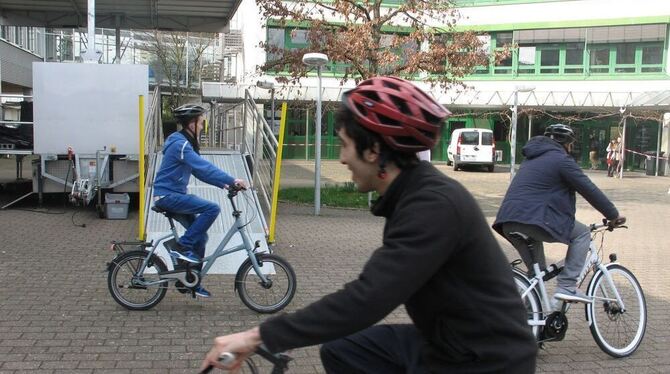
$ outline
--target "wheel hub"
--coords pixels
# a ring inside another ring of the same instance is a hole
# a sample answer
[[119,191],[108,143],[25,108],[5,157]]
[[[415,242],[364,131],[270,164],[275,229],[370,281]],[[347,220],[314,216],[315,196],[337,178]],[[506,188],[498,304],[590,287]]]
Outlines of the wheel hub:
[[551,340],[558,341],[563,340],[568,327],[568,322],[567,318],[564,313],[558,312],[554,312],[547,317],[545,326],[542,332],[542,340]]
[[269,289],[271,288],[273,284],[271,279],[268,277],[266,282],[260,282],[261,286],[265,289]]

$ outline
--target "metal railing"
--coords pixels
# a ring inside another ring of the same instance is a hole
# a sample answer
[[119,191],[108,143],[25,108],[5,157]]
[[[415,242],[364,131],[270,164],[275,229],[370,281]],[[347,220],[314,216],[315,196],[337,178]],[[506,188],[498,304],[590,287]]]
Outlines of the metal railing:
[[[161,120],[160,93],[160,87],[157,85],[152,93],[151,102],[145,121],[145,155],[139,155],[139,157],[145,157],[145,190],[146,196],[144,204],[144,210],[146,216],[152,204],[151,196],[158,156],[163,139],[163,134]],[[144,232],[146,232],[148,219],[144,218]]]
[[238,150],[246,159],[251,175],[251,184],[257,192],[265,217],[269,217],[271,213],[274,184],[274,172],[277,154],[278,142],[276,137],[258,105],[248,90],[245,90],[245,96],[243,101],[232,104],[217,103],[213,111],[213,123],[210,140],[212,146]]
[[272,130],[249,91],[245,89],[244,122],[245,131],[244,134],[242,152],[251,156],[252,162],[252,175],[253,185],[257,190],[266,210],[266,213],[270,213],[272,205],[273,178],[277,152],[278,142]]

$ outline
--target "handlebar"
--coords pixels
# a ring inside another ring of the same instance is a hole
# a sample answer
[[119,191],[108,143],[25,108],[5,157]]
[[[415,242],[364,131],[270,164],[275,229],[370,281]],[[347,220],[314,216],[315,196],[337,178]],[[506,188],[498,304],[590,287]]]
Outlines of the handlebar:
[[234,184],[228,186],[228,197],[232,199],[234,197],[241,191],[244,191],[248,189],[244,187],[244,186],[236,184]]
[[[283,353],[274,354],[269,351],[262,345],[257,348],[255,353],[262,357],[266,360],[273,364],[272,374],[280,374],[285,372],[288,368],[288,364],[292,359],[291,357]],[[219,357],[218,361],[225,366],[232,364],[236,360],[237,356],[234,352],[223,352]],[[200,374],[208,374],[214,367],[211,365],[201,371]]]
[[229,191],[239,192],[240,191],[246,190],[247,188],[240,184],[234,184],[228,187]]
[[606,230],[611,232],[615,229],[620,228],[627,228],[629,227],[623,224],[627,221],[625,217],[620,217],[614,220],[603,219],[601,224],[597,224],[595,223],[590,225],[590,232]]

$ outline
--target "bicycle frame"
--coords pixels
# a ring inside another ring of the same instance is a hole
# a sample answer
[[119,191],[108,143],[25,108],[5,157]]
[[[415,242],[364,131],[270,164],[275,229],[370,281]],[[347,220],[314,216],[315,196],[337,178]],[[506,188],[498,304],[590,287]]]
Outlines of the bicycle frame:
[[[588,273],[594,269],[603,273],[608,284],[615,294],[613,299],[607,294],[608,290],[602,289],[603,293],[606,297],[597,299],[602,300],[612,301],[616,300],[625,312],[625,306],[621,297],[610,275],[606,265],[602,263],[595,242],[595,238],[597,234],[608,227],[605,225],[593,225],[592,230],[593,234],[591,238],[587,259],[578,279],[577,284],[581,285]],[[533,270],[536,275],[528,280],[530,285],[522,295],[522,298],[528,297],[528,293],[535,291],[539,293],[541,299],[543,319],[531,325],[536,325],[545,326],[545,321],[546,311],[551,311],[552,309],[548,293],[546,292],[545,280],[549,280],[556,276],[560,270],[564,265],[564,259],[563,259],[551,265],[545,270],[541,271],[538,263],[533,263]],[[569,303],[566,303],[565,313],[569,308]],[[539,286],[539,292],[535,289]],[[548,277],[547,274],[553,274]]]
[[[267,277],[262,272],[254,251],[261,245],[257,242],[252,245],[251,239],[245,228],[246,224],[243,223],[240,215],[241,211],[238,211],[232,199],[233,195],[229,194],[229,198],[233,207],[234,224],[230,227],[214,252],[210,255],[203,258],[201,262],[206,262],[203,268],[200,272],[200,280],[204,279],[209,270],[217,259],[237,251],[246,250],[248,256],[256,273],[264,283],[268,281]],[[164,240],[172,238],[179,238],[176,228],[173,224],[170,233],[156,240],[155,246],[153,244],[148,256],[146,256],[141,266],[139,267],[136,275],[142,274],[146,268],[150,259],[158,247]],[[242,244],[226,249],[224,249],[235,233],[239,233],[242,239]],[[162,279],[152,282],[148,282],[140,281],[145,286],[150,286],[168,282],[171,279]],[[172,259],[173,267],[177,263]]]

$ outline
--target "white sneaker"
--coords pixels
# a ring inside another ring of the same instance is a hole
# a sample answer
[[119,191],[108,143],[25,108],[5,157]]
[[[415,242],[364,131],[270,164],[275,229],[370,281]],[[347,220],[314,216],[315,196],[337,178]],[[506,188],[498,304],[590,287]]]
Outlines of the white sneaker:
[[592,298],[588,296],[578,289],[573,290],[569,290],[558,288],[553,297],[553,298],[560,301],[569,302],[575,302],[588,303],[586,304],[592,303]]

